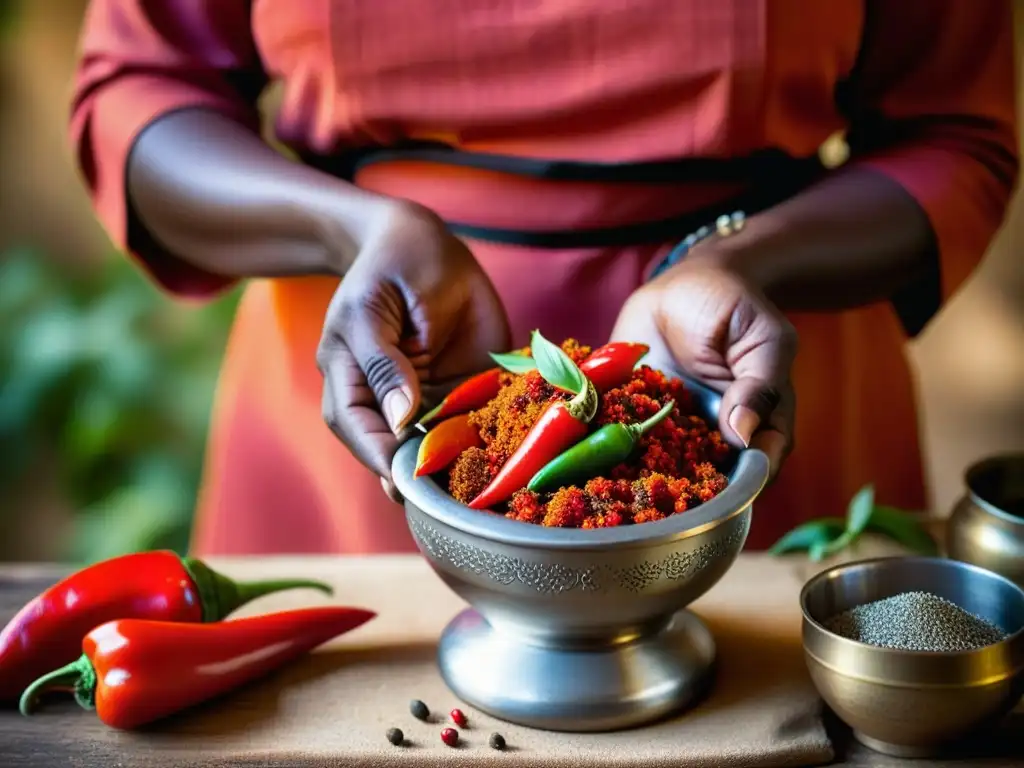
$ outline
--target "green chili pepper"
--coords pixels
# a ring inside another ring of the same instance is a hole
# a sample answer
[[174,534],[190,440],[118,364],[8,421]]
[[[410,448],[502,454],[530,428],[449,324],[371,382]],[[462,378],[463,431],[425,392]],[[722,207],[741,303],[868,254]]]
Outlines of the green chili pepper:
[[653,416],[641,423],[628,425],[617,423],[606,425],[550,461],[535,474],[527,486],[529,490],[534,491],[563,487],[598,476],[602,471],[615,466],[628,458],[642,435],[665,419],[675,407],[674,401],[670,401]]

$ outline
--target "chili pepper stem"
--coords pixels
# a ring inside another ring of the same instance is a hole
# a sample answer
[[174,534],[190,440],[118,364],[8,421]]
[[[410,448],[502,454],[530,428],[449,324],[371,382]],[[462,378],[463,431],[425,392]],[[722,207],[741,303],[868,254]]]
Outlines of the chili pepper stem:
[[597,391],[589,379],[585,379],[585,386],[566,403],[566,408],[573,418],[585,424],[589,423],[596,415],[599,404]]
[[39,695],[48,691],[71,688],[78,704],[85,709],[93,709],[95,705],[96,674],[94,668],[85,655],[78,659],[39,678],[26,688],[20,699],[19,708],[22,715],[29,716]]
[[429,411],[422,417],[419,420],[416,425],[419,429],[424,429],[426,425],[435,420],[441,412],[445,405],[445,402],[443,401]]
[[655,414],[646,420],[638,424],[627,425],[627,427],[633,434],[635,438],[639,437],[663,421],[672,411],[675,407],[675,401],[669,401]]
[[298,588],[306,588],[315,589],[329,595],[333,594],[333,587],[323,582],[306,579],[288,579],[245,582],[237,582],[214,570],[198,559],[186,557],[182,559],[183,565],[195,584],[202,604],[204,622],[220,621],[240,607],[257,598],[280,591]]

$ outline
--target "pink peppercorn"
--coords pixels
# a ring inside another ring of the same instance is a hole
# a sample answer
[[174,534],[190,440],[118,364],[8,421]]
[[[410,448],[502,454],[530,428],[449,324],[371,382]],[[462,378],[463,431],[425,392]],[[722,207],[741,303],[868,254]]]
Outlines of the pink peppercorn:
[[460,709],[456,708],[451,710],[450,715],[452,721],[459,727],[466,727],[467,723],[467,717]]
[[458,744],[459,738],[458,731],[453,728],[446,728],[441,731],[441,739],[443,743],[450,747],[454,747]]

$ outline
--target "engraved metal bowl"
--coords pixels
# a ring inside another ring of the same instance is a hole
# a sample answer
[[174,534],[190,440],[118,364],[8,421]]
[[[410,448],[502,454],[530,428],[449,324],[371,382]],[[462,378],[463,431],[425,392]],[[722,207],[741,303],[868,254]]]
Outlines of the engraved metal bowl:
[[[498,718],[528,726],[561,731],[598,731],[625,728],[657,719],[697,701],[710,684],[715,643],[704,625],[684,608],[711,588],[731,566],[744,543],[750,524],[751,504],[768,480],[768,457],[756,450],[739,451],[727,472],[731,483],[716,497],[686,513],[650,523],[599,530],[553,529],[506,519],[501,515],[469,509],[428,478],[412,478],[420,437],[401,445],[393,464],[393,480],[404,497],[408,524],[421,551],[446,584],[472,606],[449,623],[439,645],[439,666],[447,685],[464,701]],[[702,414],[716,423],[720,395],[687,381]]]
[[966,491],[953,510],[947,524],[946,538],[947,550],[950,557],[977,565],[1005,576],[1019,585],[1024,586],[1024,452],[992,457],[975,463],[965,473]]
[[[959,742],[1011,711],[1024,692],[1024,591],[1004,577],[972,565],[942,558],[892,557],[844,564],[825,571],[811,579],[801,591],[804,654],[813,682],[829,707],[853,729],[856,738],[871,749],[898,757],[926,757],[946,754]],[[953,652],[918,652],[878,647],[843,638],[825,628],[824,623],[842,611],[909,591],[925,591],[944,598],[1000,627],[1010,635],[1000,642],[974,650]]]

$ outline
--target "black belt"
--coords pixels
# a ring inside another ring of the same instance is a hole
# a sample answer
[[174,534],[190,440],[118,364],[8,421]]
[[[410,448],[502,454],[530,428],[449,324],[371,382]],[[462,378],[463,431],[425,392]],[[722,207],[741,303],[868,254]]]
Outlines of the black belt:
[[[629,163],[600,163],[539,159],[459,150],[440,142],[414,141],[388,147],[362,148],[331,156],[307,155],[302,158],[307,164],[339,178],[354,181],[359,171],[369,166],[386,162],[415,161],[476,169],[550,181],[631,184],[739,183],[748,185],[747,191],[725,201],[664,219],[598,228],[562,230],[530,230],[489,227],[449,220],[446,224],[455,235],[480,241],[542,249],[579,249],[651,245],[681,240],[701,227],[711,224],[720,216],[742,211],[749,216],[787,200],[826,172],[818,157],[795,158],[779,150],[766,150],[736,158],[687,158]],[[891,299],[908,336],[916,336],[939,310],[941,295],[938,271]]]
[[817,156],[796,159],[778,150],[767,150],[738,158],[688,158],[630,163],[597,163],[527,158],[489,153],[465,152],[437,142],[409,142],[394,147],[359,149],[333,157],[311,156],[303,158],[308,164],[337,177],[353,181],[360,170],[375,164],[399,161],[415,161],[470,168],[554,182],[584,182],[610,184],[634,184],[733,183],[749,185],[749,191],[729,200],[663,219],[604,227],[563,230],[532,230],[485,227],[459,221],[447,221],[448,228],[459,236],[481,241],[543,249],[577,249],[652,245],[679,240],[724,213],[739,209],[752,213],[768,208],[790,197],[824,172]]

